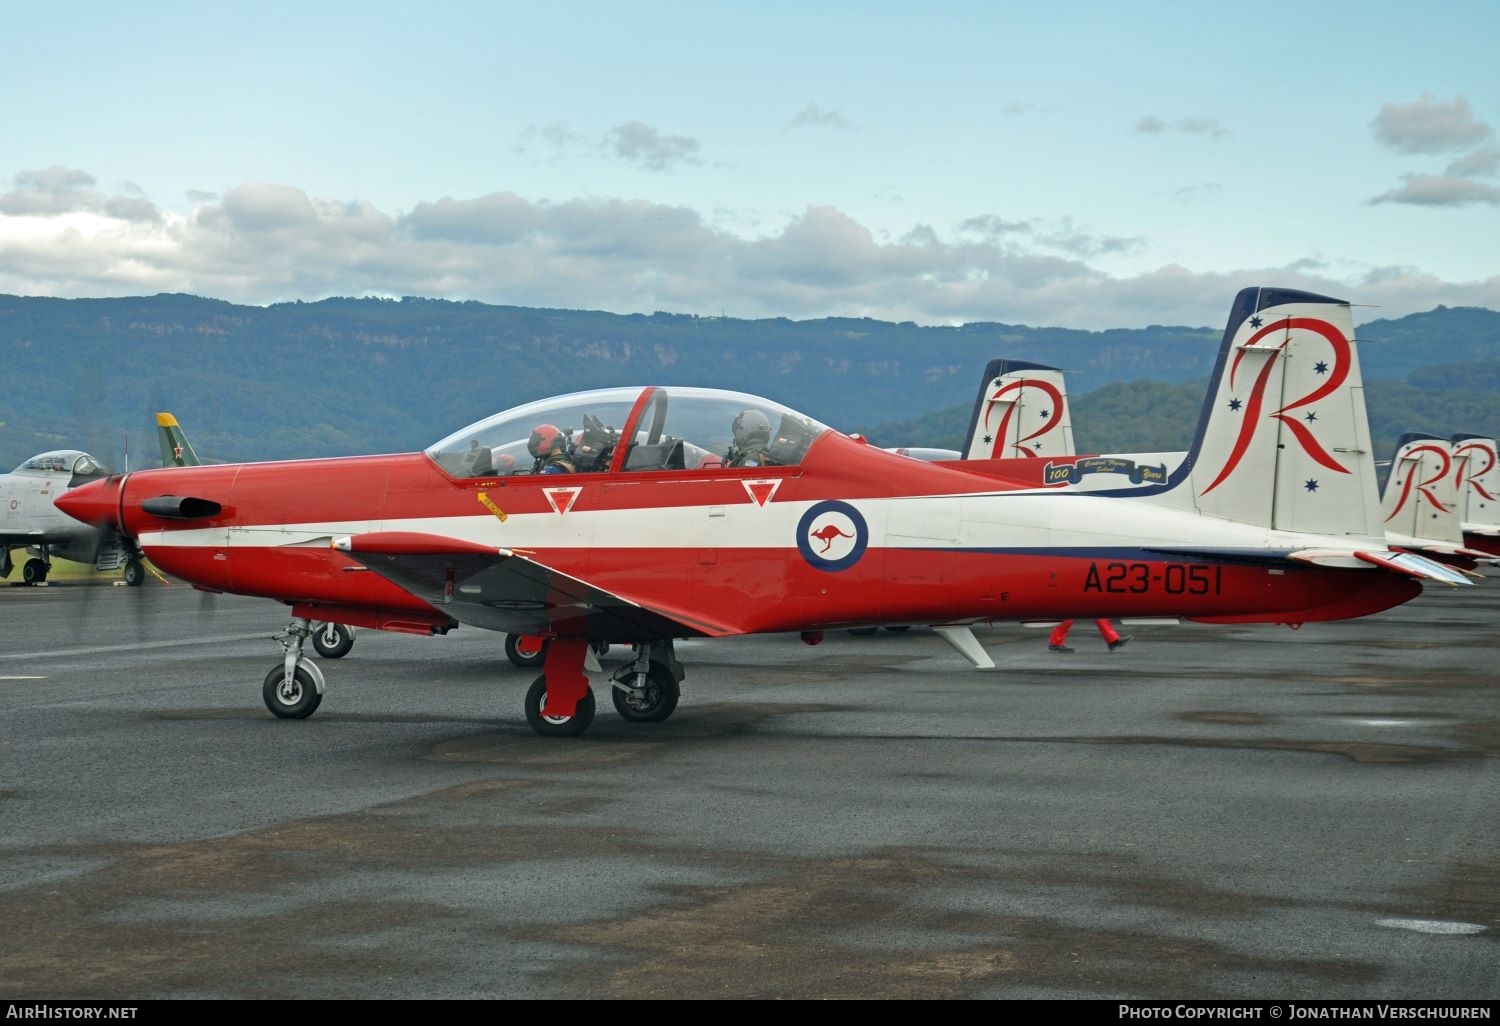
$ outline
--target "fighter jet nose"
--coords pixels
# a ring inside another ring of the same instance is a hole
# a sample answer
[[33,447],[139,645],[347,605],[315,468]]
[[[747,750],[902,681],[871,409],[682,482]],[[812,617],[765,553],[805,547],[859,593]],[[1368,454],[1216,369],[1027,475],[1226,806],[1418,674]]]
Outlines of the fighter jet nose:
[[70,490],[55,499],[55,504],[59,509],[78,520],[96,527],[118,528],[121,477],[110,477],[84,484]]

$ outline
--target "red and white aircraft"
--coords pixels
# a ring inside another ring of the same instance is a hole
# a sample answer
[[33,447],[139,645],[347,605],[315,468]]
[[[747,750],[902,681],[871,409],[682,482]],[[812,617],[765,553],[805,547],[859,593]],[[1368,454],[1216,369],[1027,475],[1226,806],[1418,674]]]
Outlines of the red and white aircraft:
[[[577,735],[593,720],[594,700],[584,669],[591,642],[634,643],[638,657],[615,673],[610,696],[624,719],[660,722],[676,708],[683,671],[673,651],[674,639],[910,623],[942,625],[1062,617],[1175,616],[1207,621],[1300,623],[1373,614],[1417,596],[1423,579],[1468,585],[1462,574],[1415,554],[1392,551],[1383,537],[1348,303],[1300,292],[1247,288],[1235,301],[1194,449],[1164,480],[1120,494],[1024,488],[989,474],[908,459],[862,443],[768,400],[717,390],[647,387],[579,393],[506,410],[414,454],[142,471],[82,486],[60,501],[73,516],[135,537],[158,567],[203,589],[264,596],[292,607],[282,658],[265,678],[262,696],[278,717],[305,718],[322,701],[323,674],[301,651],[314,619],[413,633],[442,633],[460,624],[551,638],[543,670],[524,699],[527,721],[541,735]],[[730,425],[763,419],[771,427],[757,466],[734,466]],[[567,440],[575,473],[560,474],[544,457],[557,436]],[[542,460],[527,445],[541,439]]]

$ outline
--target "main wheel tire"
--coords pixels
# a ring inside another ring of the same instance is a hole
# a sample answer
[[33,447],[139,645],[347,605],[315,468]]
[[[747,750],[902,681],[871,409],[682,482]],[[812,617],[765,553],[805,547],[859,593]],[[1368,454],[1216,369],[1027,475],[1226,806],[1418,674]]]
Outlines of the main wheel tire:
[[545,662],[548,640],[529,635],[507,634],[505,642],[506,657],[518,668],[532,668],[540,666]]
[[39,558],[31,558],[24,564],[22,574],[23,582],[28,585],[40,584],[46,580],[48,569],[47,564]]
[[145,579],[146,573],[142,564],[139,560],[131,559],[126,562],[123,573],[123,580],[127,586],[136,587],[141,586]]
[[284,666],[279,665],[267,674],[263,687],[263,699],[268,709],[279,718],[304,719],[311,715],[319,706],[322,696],[318,691],[310,673],[300,665],[296,668],[292,681],[284,683]]
[[355,639],[351,629],[344,625],[327,621],[312,634],[312,642],[315,649],[319,654],[327,658],[341,658],[353,648]]
[[651,661],[644,690],[646,696],[640,699],[612,686],[611,695],[614,706],[621,717],[631,722],[661,722],[670,717],[677,707],[680,697],[680,686],[671,671],[661,663]]
[[596,704],[592,689],[587,689],[576,705],[574,715],[567,717],[542,716],[541,710],[546,694],[546,678],[544,674],[537,678],[528,690],[525,699],[525,712],[528,723],[537,734],[546,737],[572,737],[581,735],[590,725],[595,714]]
[[873,635],[878,631],[879,627],[863,627],[859,628],[852,628],[848,631],[851,635],[864,636]]

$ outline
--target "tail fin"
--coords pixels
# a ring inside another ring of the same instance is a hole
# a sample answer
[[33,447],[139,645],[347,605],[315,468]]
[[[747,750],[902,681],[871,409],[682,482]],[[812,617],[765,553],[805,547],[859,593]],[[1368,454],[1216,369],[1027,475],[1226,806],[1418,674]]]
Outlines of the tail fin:
[[168,412],[159,412],[155,415],[157,420],[162,463],[163,467],[180,466],[198,466],[202,464],[183,433],[174,415]]
[[1461,518],[1457,508],[1458,483],[1453,472],[1454,461],[1450,444],[1437,436],[1419,433],[1406,433],[1399,438],[1382,498],[1383,525],[1395,544],[1410,544],[1415,540],[1427,540],[1462,545]]
[[996,358],[986,366],[970,425],[963,459],[988,459],[1074,456],[1071,422],[1062,370],[1044,365]]
[[1384,533],[1350,305],[1343,301],[1299,291],[1256,287],[1242,290],[1234,301],[1192,451],[1171,478],[1173,486],[1189,479],[1196,507],[1204,514],[1281,530],[1327,535],[1378,538]]
[[1489,536],[1500,535],[1500,466],[1497,462],[1497,441],[1493,438],[1469,434],[1455,434],[1450,439],[1453,449],[1458,510],[1463,531]]

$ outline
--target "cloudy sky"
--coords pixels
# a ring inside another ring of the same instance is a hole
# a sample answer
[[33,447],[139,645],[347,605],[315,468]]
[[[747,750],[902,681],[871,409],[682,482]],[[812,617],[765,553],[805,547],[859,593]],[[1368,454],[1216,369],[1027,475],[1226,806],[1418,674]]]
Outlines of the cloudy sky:
[[187,292],[251,304],[342,295],[427,296],[522,305],[802,318],[841,314],[941,324],[986,320],[1092,328],[1221,323],[1233,290],[1250,283],[1312,288],[1397,316],[1443,304],[1500,307],[1500,2],[1109,3],[660,2],[174,3],[46,5],[0,0],[0,293],[73,297]]

